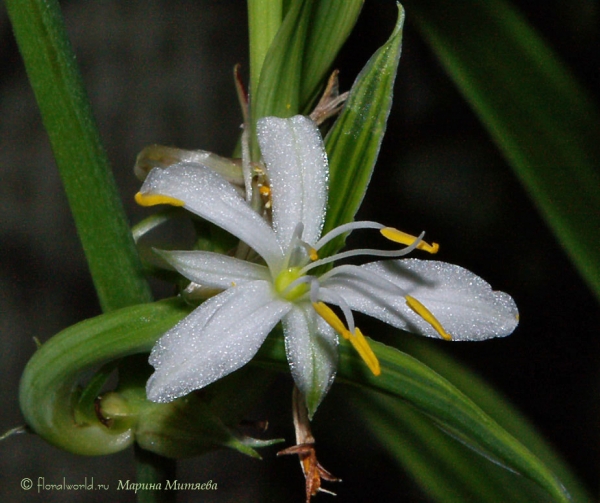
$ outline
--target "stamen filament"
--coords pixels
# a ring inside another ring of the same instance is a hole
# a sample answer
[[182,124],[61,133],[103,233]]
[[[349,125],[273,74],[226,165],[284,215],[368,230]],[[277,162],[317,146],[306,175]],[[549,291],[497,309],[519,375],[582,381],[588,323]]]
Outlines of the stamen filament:
[[167,204],[172,206],[181,207],[186,204],[182,201],[173,197],[157,194],[143,194],[139,192],[135,194],[135,200],[139,205],[147,207],[162,204]]
[[388,250],[366,249],[357,249],[345,251],[322,259],[316,260],[301,269],[301,274],[305,274],[310,270],[319,266],[346,258],[363,255],[393,258],[400,257],[408,254],[418,247],[424,234],[423,232],[412,244],[400,250]]
[[451,341],[452,337],[443,327],[441,323],[435,317],[422,303],[415,298],[407,294],[405,297],[407,305],[433,327],[444,340]]
[[252,183],[253,171],[251,162],[249,140],[248,128],[244,126],[242,129],[241,145],[242,149],[242,171],[247,202],[253,202]]
[[[385,227],[380,230],[381,235],[394,242],[407,245],[413,245],[419,238],[394,228],[390,227]],[[434,254],[438,252],[440,246],[436,243],[429,244],[421,240],[418,243],[416,247],[421,250]]]
[[328,288],[319,287],[318,294],[318,300],[328,303],[336,305],[341,309],[346,321],[347,330],[353,333],[355,329],[355,325],[353,316],[352,311],[350,307],[343,297],[335,292]]
[[371,229],[382,229],[386,227],[379,223],[371,221],[357,221],[341,225],[333,229],[320,238],[314,246],[317,251],[327,243],[338,236],[347,232],[350,232],[357,229],[362,229],[366,228]]
[[372,372],[376,376],[380,375],[381,371],[379,362],[376,356],[370,347],[366,339],[357,326],[352,333],[344,324],[331,308],[324,303],[319,301],[312,304],[316,312],[337,332],[349,341]]

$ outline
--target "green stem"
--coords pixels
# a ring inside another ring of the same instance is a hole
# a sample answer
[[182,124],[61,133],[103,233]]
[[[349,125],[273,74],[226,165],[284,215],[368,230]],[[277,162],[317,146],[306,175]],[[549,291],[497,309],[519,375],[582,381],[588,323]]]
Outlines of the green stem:
[[[6,4],[15,34],[54,154],[102,309],[106,312],[152,300],[150,289],[144,277],[142,268],[110,168],[75,61],[75,55],[69,42],[58,2],[54,0],[6,0]],[[156,455],[149,457],[140,453],[140,449],[135,450],[140,482],[159,482],[158,478],[166,469],[173,470],[173,462]],[[124,432],[115,444],[126,443],[131,439],[129,432]],[[64,389],[61,398],[70,404],[71,390]],[[167,492],[156,494],[153,501],[164,499]],[[96,427],[99,441],[103,435],[102,427]],[[69,414],[61,419],[73,423]]]
[[139,492],[137,500],[140,503],[175,503],[177,498],[177,491],[169,490],[165,490],[166,482],[176,480],[176,461],[172,460],[143,449],[135,443],[134,450],[136,461],[136,480],[142,482],[151,481],[155,483],[156,490],[144,490]]
[[107,311],[151,300],[150,290],[142,272],[142,267],[133,242],[105,151],[102,146],[92,113],[66,32],[57,0],[6,0],[6,4],[15,34],[54,154],[102,309]]
[[250,95],[255,97],[264,60],[274,38],[282,22],[283,14],[282,0],[248,0],[249,36],[250,68]]

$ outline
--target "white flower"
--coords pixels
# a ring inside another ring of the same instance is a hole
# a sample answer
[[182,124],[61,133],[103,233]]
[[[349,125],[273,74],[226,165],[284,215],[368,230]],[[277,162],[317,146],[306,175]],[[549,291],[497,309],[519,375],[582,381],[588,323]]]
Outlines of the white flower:
[[[380,374],[379,362],[352,318],[352,310],[368,314],[401,329],[427,336],[455,340],[479,340],[511,334],[518,322],[517,308],[511,297],[501,292],[493,292],[485,281],[461,267],[441,262],[411,259],[375,261],[361,266],[340,265],[316,277],[315,270],[321,265],[354,255],[398,257],[418,248],[435,253],[437,246],[374,222],[355,222],[341,226],[321,237],[328,192],[328,164],[322,140],[316,125],[307,117],[297,116],[290,119],[264,118],[257,123],[257,131],[272,200],[272,225],[248,204],[227,181],[203,164],[185,162],[151,171],[135,199],[144,206],[165,203],[181,206],[231,233],[245,243],[263,259],[265,265],[205,251],[160,251],[161,256],[192,282],[223,291],[206,301],[159,340],[151,353],[150,362],[156,369],[147,384],[148,399],[159,402],[168,402],[211,383],[246,364],[256,353],[271,330],[282,321],[287,355],[294,381],[306,398],[309,411],[312,415],[333,381],[336,372],[338,333],[351,342],[373,373]],[[319,250],[333,238],[356,229],[376,229],[388,239],[408,246],[397,251],[365,250],[346,251],[329,257],[319,257]],[[335,314],[330,305],[340,308],[342,318]]]

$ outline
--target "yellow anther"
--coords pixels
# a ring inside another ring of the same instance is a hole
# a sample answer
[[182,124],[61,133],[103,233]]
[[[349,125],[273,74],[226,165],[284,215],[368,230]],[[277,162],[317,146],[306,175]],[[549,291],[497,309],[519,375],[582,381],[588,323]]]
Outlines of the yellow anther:
[[316,312],[337,332],[350,342],[372,372],[376,376],[381,374],[380,364],[376,356],[370,347],[366,339],[360,330],[356,326],[354,333],[350,332],[341,320],[330,307],[322,302],[317,302],[312,304]]
[[355,333],[349,339],[353,346],[365,362],[374,375],[377,376],[381,374],[380,364],[376,356],[370,347],[364,336],[358,327],[355,327]]
[[309,258],[312,260],[310,261],[315,261],[319,258],[317,250],[311,247],[309,250]]
[[444,329],[442,325],[428,309],[419,301],[413,297],[409,295],[405,296],[407,305],[420,316],[435,329],[444,340],[451,341],[453,337]]
[[271,192],[271,190],[269,186],[265,185],[261,185],[259,188],[259,191],[261,195],[266,197],[270,196]]
[[135,200],[139,205],[144,206],[152,206],[162,204],[168,204],[172,206],[182,207],[186,204],[178,199],[171,197],[158,194],[143,194],[139,191],[135,196]]
[[[380,230],[380,231],[383,236],[392,241],[410,246],[419,238],[394,228],[390,227],[386,227]],[[421,241],[417,246],[418,249],[434,254],[438,252],[440,246],[436,243],[431,244]]]

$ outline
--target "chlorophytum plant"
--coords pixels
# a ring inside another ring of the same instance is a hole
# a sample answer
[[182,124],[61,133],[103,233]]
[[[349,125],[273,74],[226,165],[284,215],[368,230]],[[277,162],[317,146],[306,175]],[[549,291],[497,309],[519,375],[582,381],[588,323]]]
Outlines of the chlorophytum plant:
[[[480,501],[589,501],[586,492],[527,423],[518,416],[493,390],[473,377],[459,387],[430,368],[426,362],[443,360],[448,369],[457,364],[433,350],[418,359],[364,335],[355,321],[353,312],[365,313],[403,331],[451,341],[478,341],[512,334],[518,323],[519,312],[512,298],[464,268],[434,259],[439,247],[423,235],[414,236],[398,230],[402,223],[354,220],[367,190],[386,128],[401,51],[405,9],[399,5],[396,25],[385,44],[369,59],[349,90],[340,94],[333,62],[366,5],[357,0],[248,0],[250,77],[246,87],[238,67],[234,79],[242,112],[243,129],[236,154],[231,159],[208,152],[153,146],[140,153],[134,171],[143,182],[135,200],[143,206],[161,207],[133,228],[129,229],[74,61],[56,1],[5,1],[51,143],[104,314],[69,327],[39,346],[24,371],[19,392],[26,428],[57,447],[76,454],[100,456],[134,447],[139,465],[150,464],[152,470],[139,470],[139,481],[153,488],[172,472],[175,460],[229,447],[251,457],[279,440],[260,440],[238,429],[246,411],[259,400],[274,371],[292,374],[295,440],[278,453],[299,455],[306,482],[303,492],[307,501],[338,479],[319,464],[311,421],[319,421],[318,408],[331,388],[345,383],[354,387],[364,423],[435,501],[449,501],[448,495]],[[588,147],[576,136],[561,153],[523,147],[516,139],[523,133],[493,95],[504,92],[513,67],[496,73],[492,85],[465,54],[486,51],[467,37],[463,46],[448,43],[463,7],[455,12],[409,3],[407,8],[481,117],[489,119],[490,131],[537,200],[589,285],[598,293],[598,252],[583,236],[598,235],[598,227],[567,210],[539,166],[544,155],[578,156],[581,179],[595,180]],[[524,37],[537,43],[549,69],[562,75],[560,66],[505,2],[465,2],[483,24],[496,24],[506,43],[522,54]],[[192,250],[154,250],[152,260],[141,259],[138,250],[151,241],[151,230],[176,218],[190,218],[198,232]],[[150,273],[173,282],[181,292],[176,297],[154,301],[146,277]],[[350,232],[371,233],[375,245],[365,250],[344,247]],[[546,134],[548,144],[559,131],[560,118],[548,116]],[[598,195],[584,190],[580,197],[587,210],[599,207]],[[412,443],[400,442],[390,423],[411,434]],[[104,385],[116,371],[119,383],[110,390]],[[157,502],[166,496],[159,491],[147,491]],[[494,18],[492,4],[506,16]],[[568,193],[573,184],[566,180],[561,189]],[[562,84],[577,85],[563,75]]]

